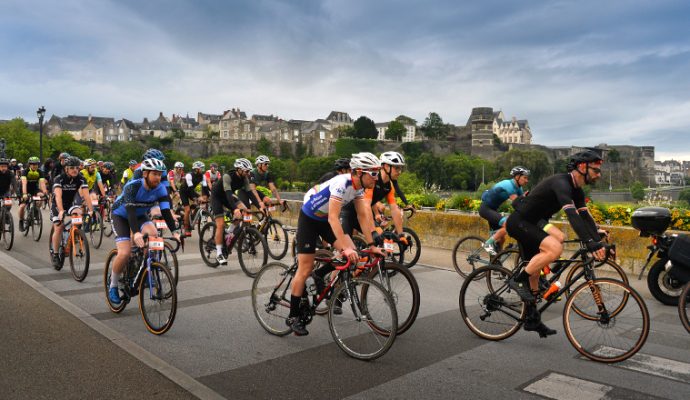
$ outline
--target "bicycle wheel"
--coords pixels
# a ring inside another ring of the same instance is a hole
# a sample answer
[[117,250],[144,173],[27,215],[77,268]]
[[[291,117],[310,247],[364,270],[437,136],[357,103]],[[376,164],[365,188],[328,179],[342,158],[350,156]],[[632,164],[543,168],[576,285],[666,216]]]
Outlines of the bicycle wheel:
[[239,234],[240,236],[237,240],[236,246],[238,250],[238,260],[241,268],[247,276],[254,278],[263,265],[267,264],[268,258],[266,239],[255,227],[247,227]]
[[272,220],[267,226],[265,230],[265,234],[268,247],[268,253],[270,257],[276,260],[280,260],[287,254],[288,248],[288,236],[287,232],[282,225],[282,223],[276,220]]
[[4,245],[5,250],[9,251],[12,248],[14,240],[14,227],[13,218],[9,210],[5,210],[4,215],[3,228],[3,232],[2,237]]
[[28,236],[28,235],[32,221],[31,209],[28,207],[26,207],[25,212],[25,214],[23,222],[23,227],[24,229],[20,231],[24,237]]
[[215,232],[216,228],[215,223],[206,223],[199,233],[199,249],[201,257],[205,264],[213,268],[218,267],[219,264],[215,257],[216,253],[215,240]]
[[111,237],[113,233],[112,224],[111,210],[109,202],[108,202],[104,205],[102,217],[103,221],[103,234],[107,237]]
[[158,261],[167,267],[171,274],[173,278],[175,285],[177,285],[179,276],[179,266],[177,257],[175,252],[172,252],[173,248],[171,244],[166,241],[164,249],[160,254],[160,258]]
[[413,267],[418,261],[420,257],[421,253],[421,242],[417,234],[412,229],[407,227],[403,227],[403,233],[407,234],[408,245],[405,251],[405,255],[404,257],[405,261],[403,265],[404,267],[409,268]]
[[[420,305],[420,293],[417,281],[412,273],[408,269],[397,263],[386,262],[382,269],[373,268],[369,274],[369,278],[378,282],[390,293],[395,303],[398,318],[397,335],[401,335],[409,329],[415,321],[419,311]],[[387,330],[381,329],[372,322],[372,327],[381,334],[385,335],[389,333]],[[367,286],[362,287],[362,296],[366,297]]]
[[484,240],[476,236],[468,236],[459,240],[455,245],[453,249],[452,258],[453,265],[455,268],[456,272],[465,278],[472,272],[479,267],[484,266],[489,264],[489,256],[482,247]]
[[[316,315],[326,315],[328,312],[328,303],[325,299],[316,307],[315,312]],[[324,249],[320,249],[315,251],[315,258],[329,258],[333,257],[333,253],[329,250]],[[315,274],[317,270],[329,264],[326,263],[315,261],[315,265],[313,270]],[[331,281],[330,280],[331,275],[330,274],[325,277],[325,284]]]
[[[473,333],[482,338],[495,341],[506,339],[516,333],[520,328],[526,312],[526,308],[518,294],[508,288],[507,281],[512,275],[511,271],[498,265],[492,265],[479,268],[469,274],[463,283],[459,296],[459,307],[463,321]],[[487,285],[487,280],[491,280],[491,285]]]
[[[574,289],[570,297],[565,304],[563,317],[565,333],[568,339],[578,352],[592,360],[607,363],[620,362],[634,355],[644,344],[648,336],[650,323],[648,311],[644,302],[638,293],[623,282],[606,278],[586,282]],[[575,312],[574,303],[585,312],[586,316],[597,315],[597,319],[589,318],[583,318],[579,313]],[[624,307],[614,315],[608,310],[611,303],[616,307],[624,302]],[[628,297],[630,301],[622,301],[622,297]]]
[[[594,268],[594,273],[596,278],[607,278],[617,280],[629,285],[629,281],[626,273],[618,264],[611,260],[607,260],[604,262],[596,262],[593,264]],[[583,268],[582,263],[579,263],[569,270],[566,278],[566,282],[570,282],[574,280],[575,276],[582,272]],[[573,304],[574,309],[581,317],[586,318],[597,319],[598,317],[596,313],[593,315],[589,315],[580,307],[578,301]],[[570,289],[565,292],[566,297],[569,297],[574,289],[587,282],[584,276],[582,276],[574,282]],[[612,311],[614,315],[624,307],[625,303],[628,299],[627,295],[621,298],[621,303],[615,308],[611,305],[608,306]]]
[[262,267],[256,276],[253,282],[251,295],[253,312],[259,323],[268,333],[278,336],[284,336],[292,332],[291,328],[286,324],[290,309],[290,283],[293,276],[288,274],[289,267],[283,263],[277,262],[271,262]]
[[690,333],[690,282],[685,285],[685,286],[681,294],[678,307],[679,311],[679,315],[682,323],[685,329]]
[[168,331],[172,326],[175,318],[177,306],[177,294],[173,278],[169,270],[162,264],[158,262],[151,262],[149,269],[145,270],[139,285],[139,305],[143,320],[148,330],[155,335],[161,335]]
[[77,229],[74,232],[73,242],[71,246],[69,257],[70,263],[70,267],[73,277],[76,281],[81,282],[85,279],[88,273],[90,257],[89,245],[83,230]]
[[[123,311],[127,305],[128,301],[123,300],[119,305],[115,305],[109,301],[109,292],[111,280],[111,276],[113,265],[114,260],[117,255],[117,249],[112,249],[109,253],[106,259],[104,270],[104,276],[103,280],[105,297],[106,303],[111,311],[115,313],[119,313]],[[124,276],[127,272],[126,267],[120,279],[121,284],[124,280]],[[121,289],[120,294],[121,298],[124,296]]]
[[[378,282],[366,278],[358,277],[340,285],[333,294],[332,299],[339,299],[342,303],[342,314],[335,314],[334,300],[330,300],[328,317],[330,331],[336,343],[348,356],[362,360],[373,360],[383,355],[390,349],[397,335],[397,330],[393,328],[398,326],[397,315],[393,298]],[[373,326],[378,327],[387,331],[388,335],[381,335]],[[363,291],[366,286],[367,290]]]
[[32,237],[34,241],[38,242],[42,235],[43,226],[42,215],[41,210],[37,207],[33,206],[29,213],[32,215],[32,221],[30,226],[32,231]]

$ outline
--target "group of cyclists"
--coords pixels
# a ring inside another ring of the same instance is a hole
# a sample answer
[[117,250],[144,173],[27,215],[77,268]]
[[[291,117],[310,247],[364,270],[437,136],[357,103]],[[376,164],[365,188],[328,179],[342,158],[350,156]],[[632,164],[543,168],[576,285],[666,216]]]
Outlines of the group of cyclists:
[[[48,161],[41,169],[38,157],[30,157],[24,170],[14,160],[0,159],[0,193],[9,196],[15,193],[20,200],[20,229],[26,201],[30,196],[41,195],[50,201],[50,217],[54,227],[53,248],[57,248],[64,228],[64,215],[81,214],[83,205],[90,213],[99,201],[120,191],[112,206],[112,223],[117,250],[108,297],[115,306],[121,302],[118,281],[131,253],[132,245],[144,247],[144,235],[155,236],[158,232],[151,220],[151,215],[161,215],[176,239],[191,235],[191,207],[209,202],[215,225],[216,258],[219,264],[228,264],[222,252],[227,210],[237,221],[252,205],[262,211],[274,201],[283,203],[270,170],[270,159],[262,154],[252,162],[245,158],[236,159],[231,170],[221,173],[214,162],[207,169],[203,161],[195,161],[187,173],[182,162],[175,162],[172,170],[167,170],[164,153],[156,149],[148,149],[139,162],[131,160],[119,180],[113,163],[78,158],[62,152],[56,162]],[[390,150],[380,155],[364,152],[336,160],[333,171],[325,175],[304,196],[297,223],[296,246],[298,269],[292,283],[289,316],[286,323],[297,336],[309,334],[303,321],[299,318],[305,292],[305,283],[311,275],[319,288],[323,288],[325,278],[333,269],[321,268],[313,275],[316,248],[321,242],[327,243],[343,257],[355,262],[360,258],[352,238],[355,231],[362,233],[371,254],[380,254],[382,240],[375,227],[383,218],[383,211],[388,205],[396,232],[404,245],[407,240],[402,230],[402,216],[395,196],[408,203],[397,181],[405,166],[404,155]],[[512,168],[509,179],[499,182],[483,194],[479,213],[489,224],[492,234],[482,247],[493,255],[508,234],[517,240],[529,262],[526,268],[508,283],[528,306],[524,329],[546,336],[557,333],[543,324],[536,306],[539,272],[559,257],[563,249],[564,233],[547,222],[552,215],[562,209],[574,230],[597,260],[606,258],[601,234],[586,206],[583,187],[601,178],[602,157],[589,149],[573,155],[568,165],[568,171],[543,180],[528,193],[523,190],[529,181],[530,171],[521,165]],[[514,212],[506,217],[497,210],[507,199],[512,201]],[[172,211],[178,202],[183,209],[182,222]],[[258,185],[269,188],[274,199],[257,190]],[[56,255],[51,254],[53,264],[58,263]]]

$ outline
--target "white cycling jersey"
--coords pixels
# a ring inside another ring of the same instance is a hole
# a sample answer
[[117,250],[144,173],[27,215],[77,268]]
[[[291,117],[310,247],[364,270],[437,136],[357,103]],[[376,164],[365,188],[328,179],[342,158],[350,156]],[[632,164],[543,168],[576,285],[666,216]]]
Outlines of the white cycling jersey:
[[341,202],[343,207],[355,199],[364,197],[364,188],[356,189],[353,184],[351,174],[343,174],[336,176],[329,180],[310,189],[304,196],[304,203],[301,209],[304,214],[314,219],[324,221],[328,220],[328,206],[330,200]]

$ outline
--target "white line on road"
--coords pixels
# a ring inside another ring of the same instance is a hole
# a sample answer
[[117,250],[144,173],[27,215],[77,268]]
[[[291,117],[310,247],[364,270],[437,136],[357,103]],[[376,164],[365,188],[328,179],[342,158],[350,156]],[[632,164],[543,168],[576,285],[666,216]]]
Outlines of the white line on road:
[[556,373],[549,373],[547,376],[529,385],[523,389],[524,391],[542,396],[548,398],[562,400],[577,400],[581,399],[596,400],[601,400],[606,398],[608,393],[614,389],[612,386],[604,385]]
[[[638,353],[629,359],[613,365],[617,367],[662,377],[685,383],[690,383],[690,364],[655,356]],[[606,355],[620,354],[622,350],[609,347],[601,347],[595,354]]]

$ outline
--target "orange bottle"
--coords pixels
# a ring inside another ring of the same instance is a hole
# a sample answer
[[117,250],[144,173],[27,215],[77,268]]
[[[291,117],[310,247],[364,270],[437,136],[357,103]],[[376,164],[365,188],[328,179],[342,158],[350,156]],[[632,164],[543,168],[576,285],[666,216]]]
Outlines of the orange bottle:
[[559,281],[555,281],[550,287],[543,295],[543,299],[547,299],[551,296],[556,293],[561,289],[562,285]]

